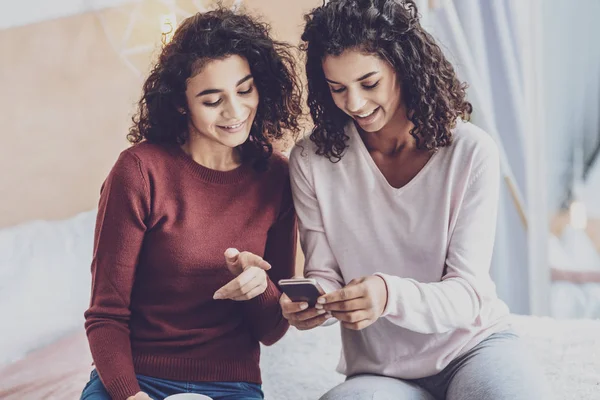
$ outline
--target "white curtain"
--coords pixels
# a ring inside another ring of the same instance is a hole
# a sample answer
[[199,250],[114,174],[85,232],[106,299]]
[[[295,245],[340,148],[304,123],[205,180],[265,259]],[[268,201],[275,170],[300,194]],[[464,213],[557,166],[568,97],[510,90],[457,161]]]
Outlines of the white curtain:
[[[502,172],[504,177],[501,194],[496,241],[492,266],[492,277],[496,283],[499,296],[508,304],[512,312],[525,314],[531,312],[531,299],[528,245],[528,234],[516,206],[515,199],[526,211],[527,191],[526,138],[528,126],[524,84],[524,73],[519,35],[526,34],[520,32],[519,24],[515,17],[515,6],[511,0],[430,0],[420,2],[424,25],[437,39],[455,67],[460,79],[469,83],[468,96],[474,107],[472,121],[495,138],[501,151]],[[513,191],[507,182],[514,184]]]
[[[556,210],[565,201],[574,179],[579,179],[583,167],[574,165],[573,158],[577,146],[581,148],[584,162],[589,160],[598,144],[600,128],[600,46],[597,41],[600,36],[600,0],[581,0],[573,1],[543,0],[544,34],[544,54],[546,93],[544,104],[547,109],[548,169],[550,177],[548,189],[550,208]],[[588,207],[595,217],[600,217],[598,210],[600,206],[595,200],[600,196],[600,189],[596,183],[591,192],[585,194],[591,198]]]

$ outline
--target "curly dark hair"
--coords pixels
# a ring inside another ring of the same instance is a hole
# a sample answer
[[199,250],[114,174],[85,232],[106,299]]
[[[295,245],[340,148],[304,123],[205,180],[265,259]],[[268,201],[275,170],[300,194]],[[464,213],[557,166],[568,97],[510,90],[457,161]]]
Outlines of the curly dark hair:
[[344,132],[344,127],[350,118],[335,105],[324,76],[322,61],[328,55],[337,56],[349,49],[355,49],[368,54],[373,54],[390,63],[397,73],[407,111],[407,117],[414,125],[410,133],[415,138],[418,149],[436,150],[452,143],[451,129],[455,126],[458,117],[469,121],[473,106],[466,100],[466,84],[459,81],[452,66],[446,58],[432,36],[421,27],[415,2],[411,0],[332,0],[322,6],[315,8],[305,16],[306,25],[301,38],[304,43],[300,46],[305,53],[308,84],[308,105],[315,126],[310,138],[317,146],[317,154],[324,155],[334,162],[340,160],[347,145],[348,136]]
[[197,74],[200,67],[210,60],[222,59],[232,55],[239,55],[248,61],[260,97],[256,115],[247,141],[239,147],[244,161],[250,160],[256,169],[263,170],[273,151],[272,141],[282,139],[286,130],[296,136],[300,129],[298,119],[301,114],[301,90],[297,78],[290,46],[272,39],[269,33],[270,26],[253,17],[220,7],[213,11],[195,14],[182,22],[169,43],[164,46],[157,62],[143,85],[143,92],[127,138],[133,144],[145,141],[161,144],[184,144],[189,136],[187,115],[181,112],[188,109],[185,95],[187,79]]

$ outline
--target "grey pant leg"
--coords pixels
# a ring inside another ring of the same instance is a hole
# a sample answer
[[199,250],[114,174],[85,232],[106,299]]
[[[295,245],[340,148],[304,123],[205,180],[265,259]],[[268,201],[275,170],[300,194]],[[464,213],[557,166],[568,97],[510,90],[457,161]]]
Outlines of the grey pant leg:
[[360,375],[351,378],[332,389],[320,398],[320,400],[435,400],[426,390],[411,382],[387,377],[371,375]]
[[438,375],[420,380],[428,389],[433,382],[436,388],[432,390],[438,399],[444,399],[444,393],[446,400],[514,400],[553,399],[550,389],[542,370],[529,353],[528,349],[517,335],[511,331],[504,331],[492,335],[483,341],[474,348],[453,362]]

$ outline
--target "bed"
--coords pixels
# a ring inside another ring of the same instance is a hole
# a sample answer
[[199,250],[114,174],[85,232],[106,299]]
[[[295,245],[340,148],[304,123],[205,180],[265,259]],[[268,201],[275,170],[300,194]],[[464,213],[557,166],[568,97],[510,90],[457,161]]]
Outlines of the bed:
[[[0,346],[0,400],[77,399],[91,371],[91,359],[83,329],[83,312],[87,306],[89,293],[89,268],[95,211],[90,211],[66,220],[53,222],[36,221],[0,230],[0,314],[3,324]],[[543,366],[559,400],[600,400],[600,319],[567,320],[513,315],[511,319],[515,330],[521,334]],[[301,332],[291,329],[281,342],[263,349],[262,365],[266,398],[278,400],[316,399],[328,389],[344,378],[335,372],[340,348],[338,327],[334,326]]]
[[[521,316],[512,316],[513,326],[530,346],[534,354],[542,364],[558,399],[567,400],[600,400],[600,321],[584,320],[556,320],[549,318]],[[263,349],[262,363],[266,399],[287,400],[315,400],[329,388],[342,381],[343,377],[334,372],[339,352],[338,328],[334,326],[301,333],[294,329],[290,330],[283,340],[271,347]],[[0,370],[0,398],[6,400],[77,399],[89,375],[91,361],[84,332],[79,331],[68,335],[54,343],[30,354],[23,359]]]

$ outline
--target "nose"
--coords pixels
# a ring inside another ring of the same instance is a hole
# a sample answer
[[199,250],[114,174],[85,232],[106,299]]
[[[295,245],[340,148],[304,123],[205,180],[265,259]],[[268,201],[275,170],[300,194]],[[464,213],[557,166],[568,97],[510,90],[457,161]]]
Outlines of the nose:
[[346,110],[351,113],[355,114],[362,110],[363,106],[366,104],[366,100],[361,96],[359,91],[352,91],[348,89],[347,91],[346,106]]
[[223,115],[226,119],[234,121],[239,122],[238,119],[241,119],[243,115],[243,106],[240,100],[235,97],[228,101],[223,110]]

